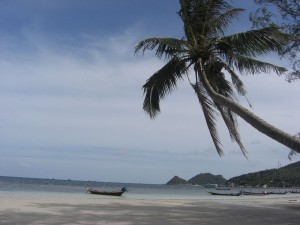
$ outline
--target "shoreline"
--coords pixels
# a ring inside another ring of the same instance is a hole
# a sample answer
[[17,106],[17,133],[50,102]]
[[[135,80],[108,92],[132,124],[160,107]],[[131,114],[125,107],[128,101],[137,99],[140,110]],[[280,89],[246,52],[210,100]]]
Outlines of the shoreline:
[[76,197],[69,195],[65,196],[61,194],[39,195],[33,193],[26,195],[12,193],[0,193],[1,202],[0,207],[0,225],[22,224],[26,225],[33,224],[43,224],[47,225],[60,224],[66,225],[75,224],[114,224],[118,225],[163,224],[204,224],[241,225],[290,224],[299,224],[300,218],[300,195],[293,195],[268,198],[260,197],[235,198],[227,197],[219,198],[187,200],[179,199],[132,199],[124,197],[106,197],[91,195],[79,195]]

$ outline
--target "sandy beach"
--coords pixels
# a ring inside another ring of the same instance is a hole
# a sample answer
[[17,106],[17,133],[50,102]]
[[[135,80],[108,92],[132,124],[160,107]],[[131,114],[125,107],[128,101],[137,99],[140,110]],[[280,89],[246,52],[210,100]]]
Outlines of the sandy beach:
[[274,225],[278,224],[282,225],[299,224],[300,218],[300,195],[277,198],[231,198],[192,200],[160,200],[138,199],[129,199],[125,197],[105,197],[90,195],[83,195],[79,197],[65,196],[63,195],[47,196],[31,194],[22,196],[21,194],[7,194],[1,195],[0,214],[0,225],[30,225],[56,225],[61,224],[65,225],[78,224],[107,224],[126,225],[167,224],[183,224],[187,225],[192,224],[248,225],[263,225],[270,224]]

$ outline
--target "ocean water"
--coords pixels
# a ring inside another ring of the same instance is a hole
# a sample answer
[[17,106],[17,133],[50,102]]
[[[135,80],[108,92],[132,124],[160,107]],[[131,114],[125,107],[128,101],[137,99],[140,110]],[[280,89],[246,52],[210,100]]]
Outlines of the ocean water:
[[[9,195],[14,194],[23,195],[46,196],[68,196],[74,198],[74,197],[85,198],[90,195],[86,195],[86,187],[108,191],[118,191],[124,186],[128,191],[123,194],[123,197],[133,199],[177,199],[188,200],[211,199],[213,200],[218,199],[229,199],[240,198],[240,196],[213,196],[208,193],[208,191],[216,191],[214,188],[210,189],[204,188],[203,186],[183,185],[136,184],[132,183],[115,183],[107,182],[87,181],[65,180],[51,179],[25,178],[0,176],[0,195]],[[243,196],[243,198],[261,198],[262,196]],[[237,188],[230,190],[229,192],[239,192],[241,190]],[[266,191],[266,189],[255,189],[256,192]],[[275,197],[274,195],[263,196],[263,198]],[[294,194],[286,194],[288,195],[276,196],[277,197],[285,197]],[[273,189],[271,191],[277,191],[279,190]],[[217,192],[227,192],[229,191],[219,191]],[[96,196],[100,198],[104,196]],[[110,197],[109,195],[104,197]]]
[[77,196],[82,195],[86,195],[86,188],[90,188],[99,189],[107,191],[119,191],[123,186],[129,191],[123,194],[125,198],[140,199],[195,199],[202,198],[205,196],[210,196],[202,186],[182,185],[173,185],[145,184],[123,183],[102,182],[92,181],[61,180],[55,179],[24,178],[20,177],[12,177],[0,176],[0,194],[22,193],[25,194],[37,194],[41,195],[60,194]]

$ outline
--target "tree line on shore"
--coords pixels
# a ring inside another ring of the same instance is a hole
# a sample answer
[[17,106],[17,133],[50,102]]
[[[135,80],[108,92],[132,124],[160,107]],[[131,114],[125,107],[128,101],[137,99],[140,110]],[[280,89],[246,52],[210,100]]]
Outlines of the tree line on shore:
[[169,185],[189,184],[194,185],[199,185],[216,184],[219,186],[228,186],[261,187],[265,186],[270,187],[300,187],[300,161],[280,168],[274,169],[270,169],[251,173],[245,174],[231,178],[227,180],[221,175],[214,175],[210,173],[201,173],[188,180],[175,176],[169,181],[166,183]]

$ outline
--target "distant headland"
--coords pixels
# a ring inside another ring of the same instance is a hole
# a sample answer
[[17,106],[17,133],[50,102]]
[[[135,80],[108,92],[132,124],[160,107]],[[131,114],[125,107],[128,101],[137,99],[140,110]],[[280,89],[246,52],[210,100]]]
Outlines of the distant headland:
[[221,175],[214,175],[210,173],[201,173],[195,176],[188,180],[175,176],[167,182],[167,185],[189,185],[216,186],[227,186],[260,187],[300,187],[300,161],[277,169],[272,169],[266,170],[245,174],[231,178],[227,180]]

